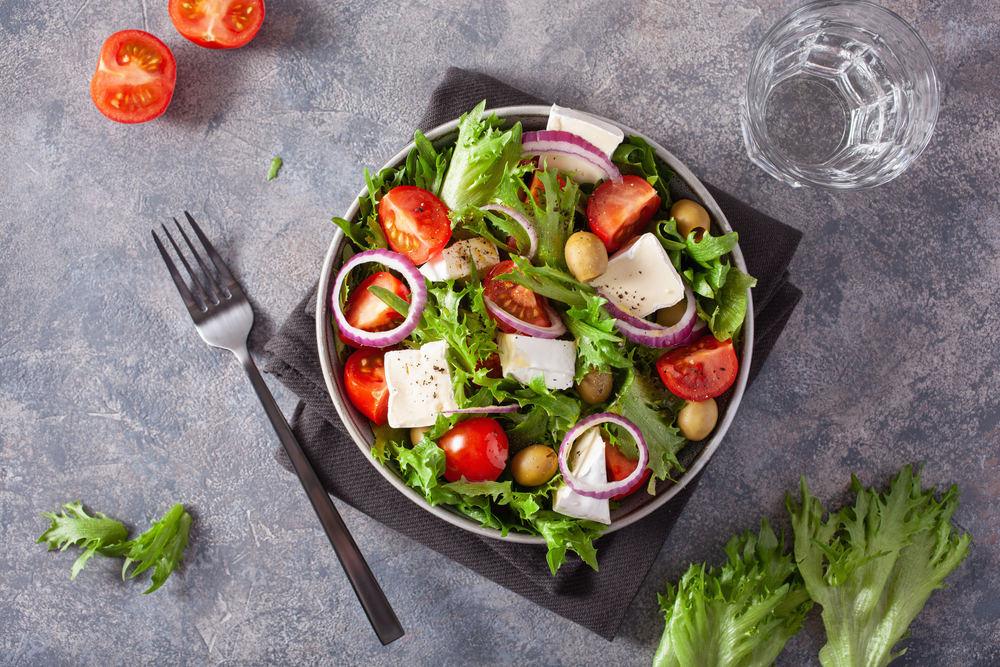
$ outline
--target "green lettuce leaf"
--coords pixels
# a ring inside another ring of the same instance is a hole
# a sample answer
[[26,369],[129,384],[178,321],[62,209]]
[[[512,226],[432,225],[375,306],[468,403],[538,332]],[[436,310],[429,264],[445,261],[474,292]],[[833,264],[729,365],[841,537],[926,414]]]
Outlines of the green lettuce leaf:
[[611,409],[635,424],[643,434],[649,453],[649,462],[647,466],[652,472],[647,489],[651,495],[655,494],[655,482],[659,479],[668,479],[673,468],[682,469],[675,455],[688,442],[676,426],[676,413],[684,403],[677,399],[658,381],[645,374],[629,368],[623,384]]
[[71,581],[85,566],[87,561],[102,550],[124,542],[127,537],[127,531],[123,524],[115,520],[109,519],[102,513],[96,512],[96,516],[89,516],[82,506],[81,501],[63,504],[64,512],[60,514],[52,513],[41,513],[45,517],[51,519],[52,524],[39,538],[36,543],[48,542],[50,551],[56,549],[64,551],[71,544],[85,549],[82,553],[71,568]]
[[790,638],[800,630],[805,616],[813,604],[797,571],[791,554],[785,555],[784,540],[776,537],[766,519],[762,519],[759,537],[749,531],[730,540],[726,548],[728,562],[717,569],[693,563],[675,588],[668,583],[666,595],[659,595],[660,606],[666,617],[665,629],[653,661],[654,667],[769,667]]
[[129,566],[134,563],[138,564],[129,577],[134,577],[149,568],[155,567],[151,580],[152,586],[143,593],[151,593],[160,587],[171,573],[178,568],[184,551],[188,544],[188,536],[193,517],[178,502],[158,521],[153,521],[153,527],[135,539],[113,548],[106,555],[125,555],[125,562],[122,572],[123,580]]
[[866,488],[852,475],[851,491],[856,495],[856,503],[830,515],[823,523],[823,507],[811,494],[803,476],[800,487],[800,508],[789,494],[785,502],[792,517],[795,539],[795,557],[810,597],[821,605],[827,640],[819,655],[823,667],[883,667],[904,652],[892,653],[893,647],[908,634],[907,629],[935,589],[944,587],[943,580],[968,554],[971,535],[958,535],[951,525],[951,518],[957,508],[959,495],[955,485],[945,492],[941,501],[935,501],[933,488],[923,492],[920,474],[915,475],[908,465],[891,482],[888,490],[882,493]]

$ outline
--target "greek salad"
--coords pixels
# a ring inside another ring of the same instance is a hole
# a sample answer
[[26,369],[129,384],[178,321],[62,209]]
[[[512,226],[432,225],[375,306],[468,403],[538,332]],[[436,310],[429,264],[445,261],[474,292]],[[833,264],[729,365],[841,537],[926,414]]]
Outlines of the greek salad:
[[611,511],[630,493],[655,493],[657,480],[669,480],[682,469],[676,455],[687,443],[706,439],[719,420],[716,401],[738,377],[737,349],[753,279],[727,261],[738,234],[713,235],[708,213],[697,201],[671,199],[669,184],[673,175],[647,142],[587,114],[553,105],[546,130],[527,132],[485,112],[485,101],[460,118],[457,132],[434,143],[416,131],[415,146],[401,165],[365,175],[367,190],[354,220],[333,219],[349,239],[331,295],[336,347],[348,399],[371,423],[375,439],[372,455],[435,506],[444,504],[487,527],[542,536],[548,545],[548,563],[554,575],[571,550],[597,570],[595,541],[611,522]]

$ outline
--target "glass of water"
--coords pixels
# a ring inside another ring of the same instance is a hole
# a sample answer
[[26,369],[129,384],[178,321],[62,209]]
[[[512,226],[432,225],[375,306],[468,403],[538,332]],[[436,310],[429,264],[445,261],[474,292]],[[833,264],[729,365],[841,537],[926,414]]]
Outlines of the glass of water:
[[885,183],[899,175],[925,149],[933,132],[939,108],[938,82],[930,52],[920,37],[897,14],[869,2],[824,0],[803,6],[782,19],[765,37],[752,60],[745,97],[741,101],[741,129],[749,158],[769,174],[796,187],[805,185],[835,190],[861,189]]

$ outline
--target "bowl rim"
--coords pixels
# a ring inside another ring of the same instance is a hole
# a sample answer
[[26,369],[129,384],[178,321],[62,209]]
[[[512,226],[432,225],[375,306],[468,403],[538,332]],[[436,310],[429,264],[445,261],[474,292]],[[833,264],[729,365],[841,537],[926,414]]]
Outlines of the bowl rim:
[[[445,521],[479,536],[523,544],[546,545],[543,537],[510,532],[504,536],[499,530],[482,526],[473,520],[443,506],[431,506],[424,496],[408,486],[387,467],[381,464],[371,453],[373,437],[367,420],[353,405],[341,398],[344,390],[342,374],[334,371],[335,348],[332,343],[333,332],[329,294],[332,288],[335,266],[342,256],[347,239],[342,230],[337,228],[324,260],[317,288],[316,331],[320,362],[328,394],[349,434],[364,456],[393,487],[419,506]],[[644,518],[667,503],[696,478],[719,447],[731,424],[746,388],[752,357],[754,335],[753,296],[748,287],[747,313],[743,328],[743,344],[740,367],[733,393],[722,419],[712,436],[678,480],[662,489],[649,501],[624,516],[614,520],[602,534],[608,534],[626,527]],[[624,130],[626,135],[640,136],[652,146],[656,153],[698,198],[708,211],[712,220],[727,234],[732,229],[717,203],[699,179],[672,154],[655,141],[619,122],[594,114],[587,114]],[[547,118],[551,109],[550,105],[523,105],[485,109],[483,118],[495,114],[502,119],[512,121]],[[428,140],[434,141],[456,130],[460,120],[456,118],[424,133]],[[384,163],[383,168],[396,166],[404,160],[415,145],[412,141]],[[360,199],[369,193],[366,185],[352,201],[343,218],[350,220],[357,215]],[[730,253],[734,263],[742,272],[747,273],[745,261],[738,244]]]

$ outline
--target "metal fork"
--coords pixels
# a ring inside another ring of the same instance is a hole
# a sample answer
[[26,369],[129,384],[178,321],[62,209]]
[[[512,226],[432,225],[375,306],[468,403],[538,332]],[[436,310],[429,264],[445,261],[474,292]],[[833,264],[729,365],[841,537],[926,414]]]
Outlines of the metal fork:
[[202,245],[218,278],[218,282],[179,223],[174,219],[177,228],[207,280],[207,287],[201,282],[165,225],[160,226],[193,281],[194,291],[186,284],[154,229],[152,235],[201,337],[208,345],[232,351],[242,364],[277,434],[376,633],[383,646],[403,636],[404,631],[388,601],[329,496],[323,487],[248,352],[247,339],[253,323],[253,311],[244,292],[190,213],[184,211],[187,219]]

